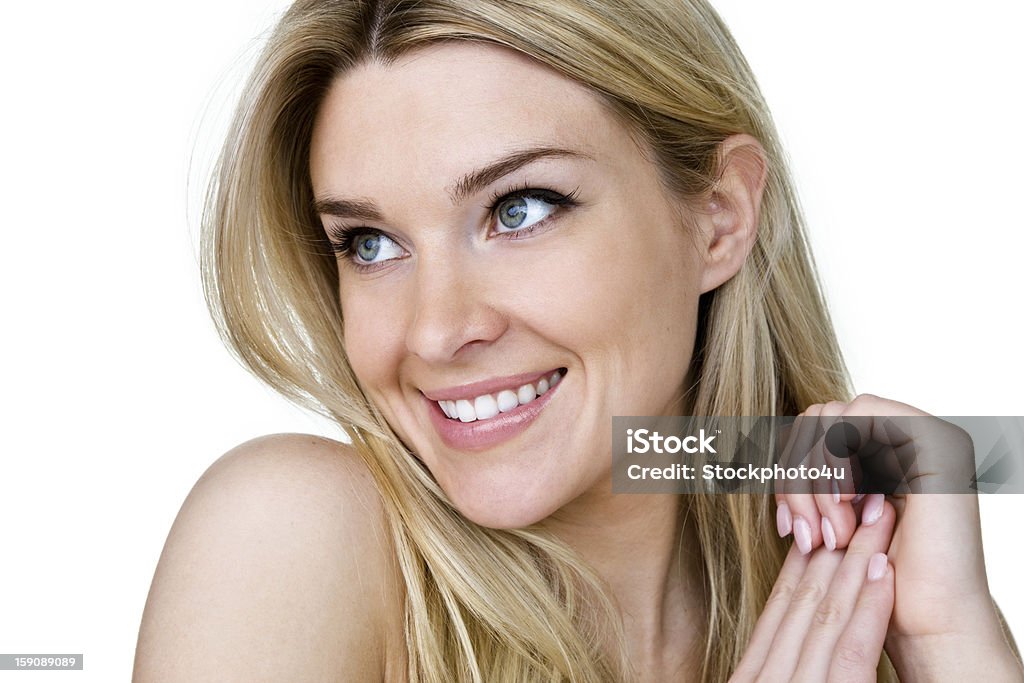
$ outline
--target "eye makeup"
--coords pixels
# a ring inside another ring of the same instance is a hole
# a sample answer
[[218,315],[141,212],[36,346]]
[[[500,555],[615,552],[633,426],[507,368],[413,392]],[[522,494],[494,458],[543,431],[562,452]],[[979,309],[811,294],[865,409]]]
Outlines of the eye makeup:
[[[546,188],[525,184],[510,187],[503,191],[495,193],[484,208],[487,212],[489,237],[503,237],[507,239],[520,239],[548,226],[559,215],[580,205],[577,199],[579,188],[565,194]],[[342,261],[360,272],[370,272],[408,255],[395,239],[382,230],[366,226],[347,226],[324,222],[323,227],[331,252],[340,256]],[[382,251],[390,256],[380,261],[376,260]]]

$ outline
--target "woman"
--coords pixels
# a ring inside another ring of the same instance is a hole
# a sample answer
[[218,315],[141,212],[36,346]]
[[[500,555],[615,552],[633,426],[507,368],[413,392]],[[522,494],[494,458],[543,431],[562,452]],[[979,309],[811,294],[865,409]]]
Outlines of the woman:
[[139,680],[243,679],[485,681],[736,680],[874,676],[883,643],[906,679],[962,668],[1011,681],[1021,671],[987,592],[974,499],[900,501],[900,514],[883,498],[781,496],[777,510],[765,496],[617,496],[610,493],[611,415],[913,414],[916,410],[873,397],[850,398],[846,374],[813,272],[797,207],[770,118],[743,58],[713,10],[699,2],[625,4],[560,2],[297,2],[273,34],[243,100],[209,200],[207,292],[225,338],[251,369],[285,394],[344,425],[352,448],[307,437],[277,437],[244,444],[213,466],[186,501],[164,550],[144,619],[136,665]]

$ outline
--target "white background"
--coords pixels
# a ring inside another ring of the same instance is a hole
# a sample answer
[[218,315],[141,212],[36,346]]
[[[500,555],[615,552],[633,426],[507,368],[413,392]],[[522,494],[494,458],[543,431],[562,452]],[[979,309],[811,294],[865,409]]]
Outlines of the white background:
[[[263,34],[286,4],[281,1],[8,3],[0,13],[0,286],[3,320],[0,467],[0,653],[85,653],[85,673],[0,673],[0,680],[128,680],[139,620],[162,544],[181,502],[202,471],[226,449],[258,434],[287,430],[335,434],[331,427],[292,408],[246,375],[224,352],[206,316],[199,288],[196,251],[198,197],[235,92]],[[836,324],[859,390],[896,398],[938,415],[979,414],[1024,415],[1021,307],[1024,220],[1020,216],[1022,140],[1022,11],[1017,3],[979,0],[968,4],[869,0],[840,8],[834,3],[722,0],[717,3],[760,79],[792,159]],[[984,532],[992,589],[1019,637],[1024,636],[1024,592],[1014,583],[1024,558],[1018,529],[1024,505],[1020,496],[990,496],[983,500]]]

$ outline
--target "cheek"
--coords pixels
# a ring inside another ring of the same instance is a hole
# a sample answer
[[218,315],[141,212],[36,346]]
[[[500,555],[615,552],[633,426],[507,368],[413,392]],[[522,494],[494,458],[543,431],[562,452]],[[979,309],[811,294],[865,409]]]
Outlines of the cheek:
[[387,377],[393,377],[400,337],[395,320],[390,316],[386,300],[362,294],[345,296],[344,289],[340,296],[343,318],[343,332],[346,352],[356,377],[375,401],[374,388],[387,381]]
[[[617,338],[634,330],[650,334],[662,329],[665,333],[678,332],[691,326],[696,314],[699,293],[700,270],[696,262],[695,250],[685,229],[665,224],[663,217],[639,219],[627,230],[620,229],[626,219],[587,226],[589,234],[586,239],[574,239],[571,251],[559,254],[535,269],[530,279],[536,291],[552,293],[544,297],[550,306],[549,317],[565,321],[565,327],[588,332],[593,339],[605,339],[602,331],[615,330]],[[645,343],[645,338],[631,338],[629,344]]]
[[563,336],[564,344],[579,355],[589,376],[608,388],[613,410],[660,410],[679,388],[690,366],[697,319],[700,271],[689,235],[662,216],[650,216],[635,221],[628,231],[620,229],[625,219],[592,225],[593,239],[575,240],[573,252],[535,273],[534,283],[539,291],[558,292],[549,301],[545,316],[550,328]]

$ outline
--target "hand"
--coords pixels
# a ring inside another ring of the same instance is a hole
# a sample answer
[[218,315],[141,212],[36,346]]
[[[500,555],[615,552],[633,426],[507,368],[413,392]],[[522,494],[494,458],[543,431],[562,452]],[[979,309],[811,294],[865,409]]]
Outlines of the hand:
[[[954,680],[958,671],[974,679],[982,669],[994,675],[1006,671],[1008,680],[1018,680],[1019,670],[1004,640],[989,593],[983,557],[978,499],[966,485],[974,471],[973,448],[969,437],[958,428],[907,405],[864,394],[849,403],[836,402],[810,407],[803,416],[833,420],[840,417],[854,426],[864,441],[889,450],[873,460],[889,462],[902,458],[913,465],[907,480],[911,491],[959,491],[951,494],[906,492],[907,487],[891,496],[898,521],[887,553],[895,571],[895,602],[886,648],[904,680],[941,675],[943,680]],[[792,529],[798,548],[805,553],[821,544],[841,549],[853,535],[858,517],[852,488],[846,481],[837,499],[833,492],[777,495],[780,535]],[[871,493],[863,502],[860,517],[865,523],[876,516],[884,496]],[[811,460],[836,463],[818,439],[810,448]],[[896,430],[878,429],[883,417],[895,417]],[[856,457],[848,462],[857,470]]]
[[876,680],[876,668],[880,659],[894,598],[894,572],[883,552],[889,545],[895,521],[895,510],[887,503],[883,503],[879,517],[873,524],[860,526],[854,534],[846,550],[831,551],[822,547],[809,553],[801,553],[794,544],[790,550],[765,609],[759,618],[747,650],[729,682],[744,683],[755,681],[860,682]]

